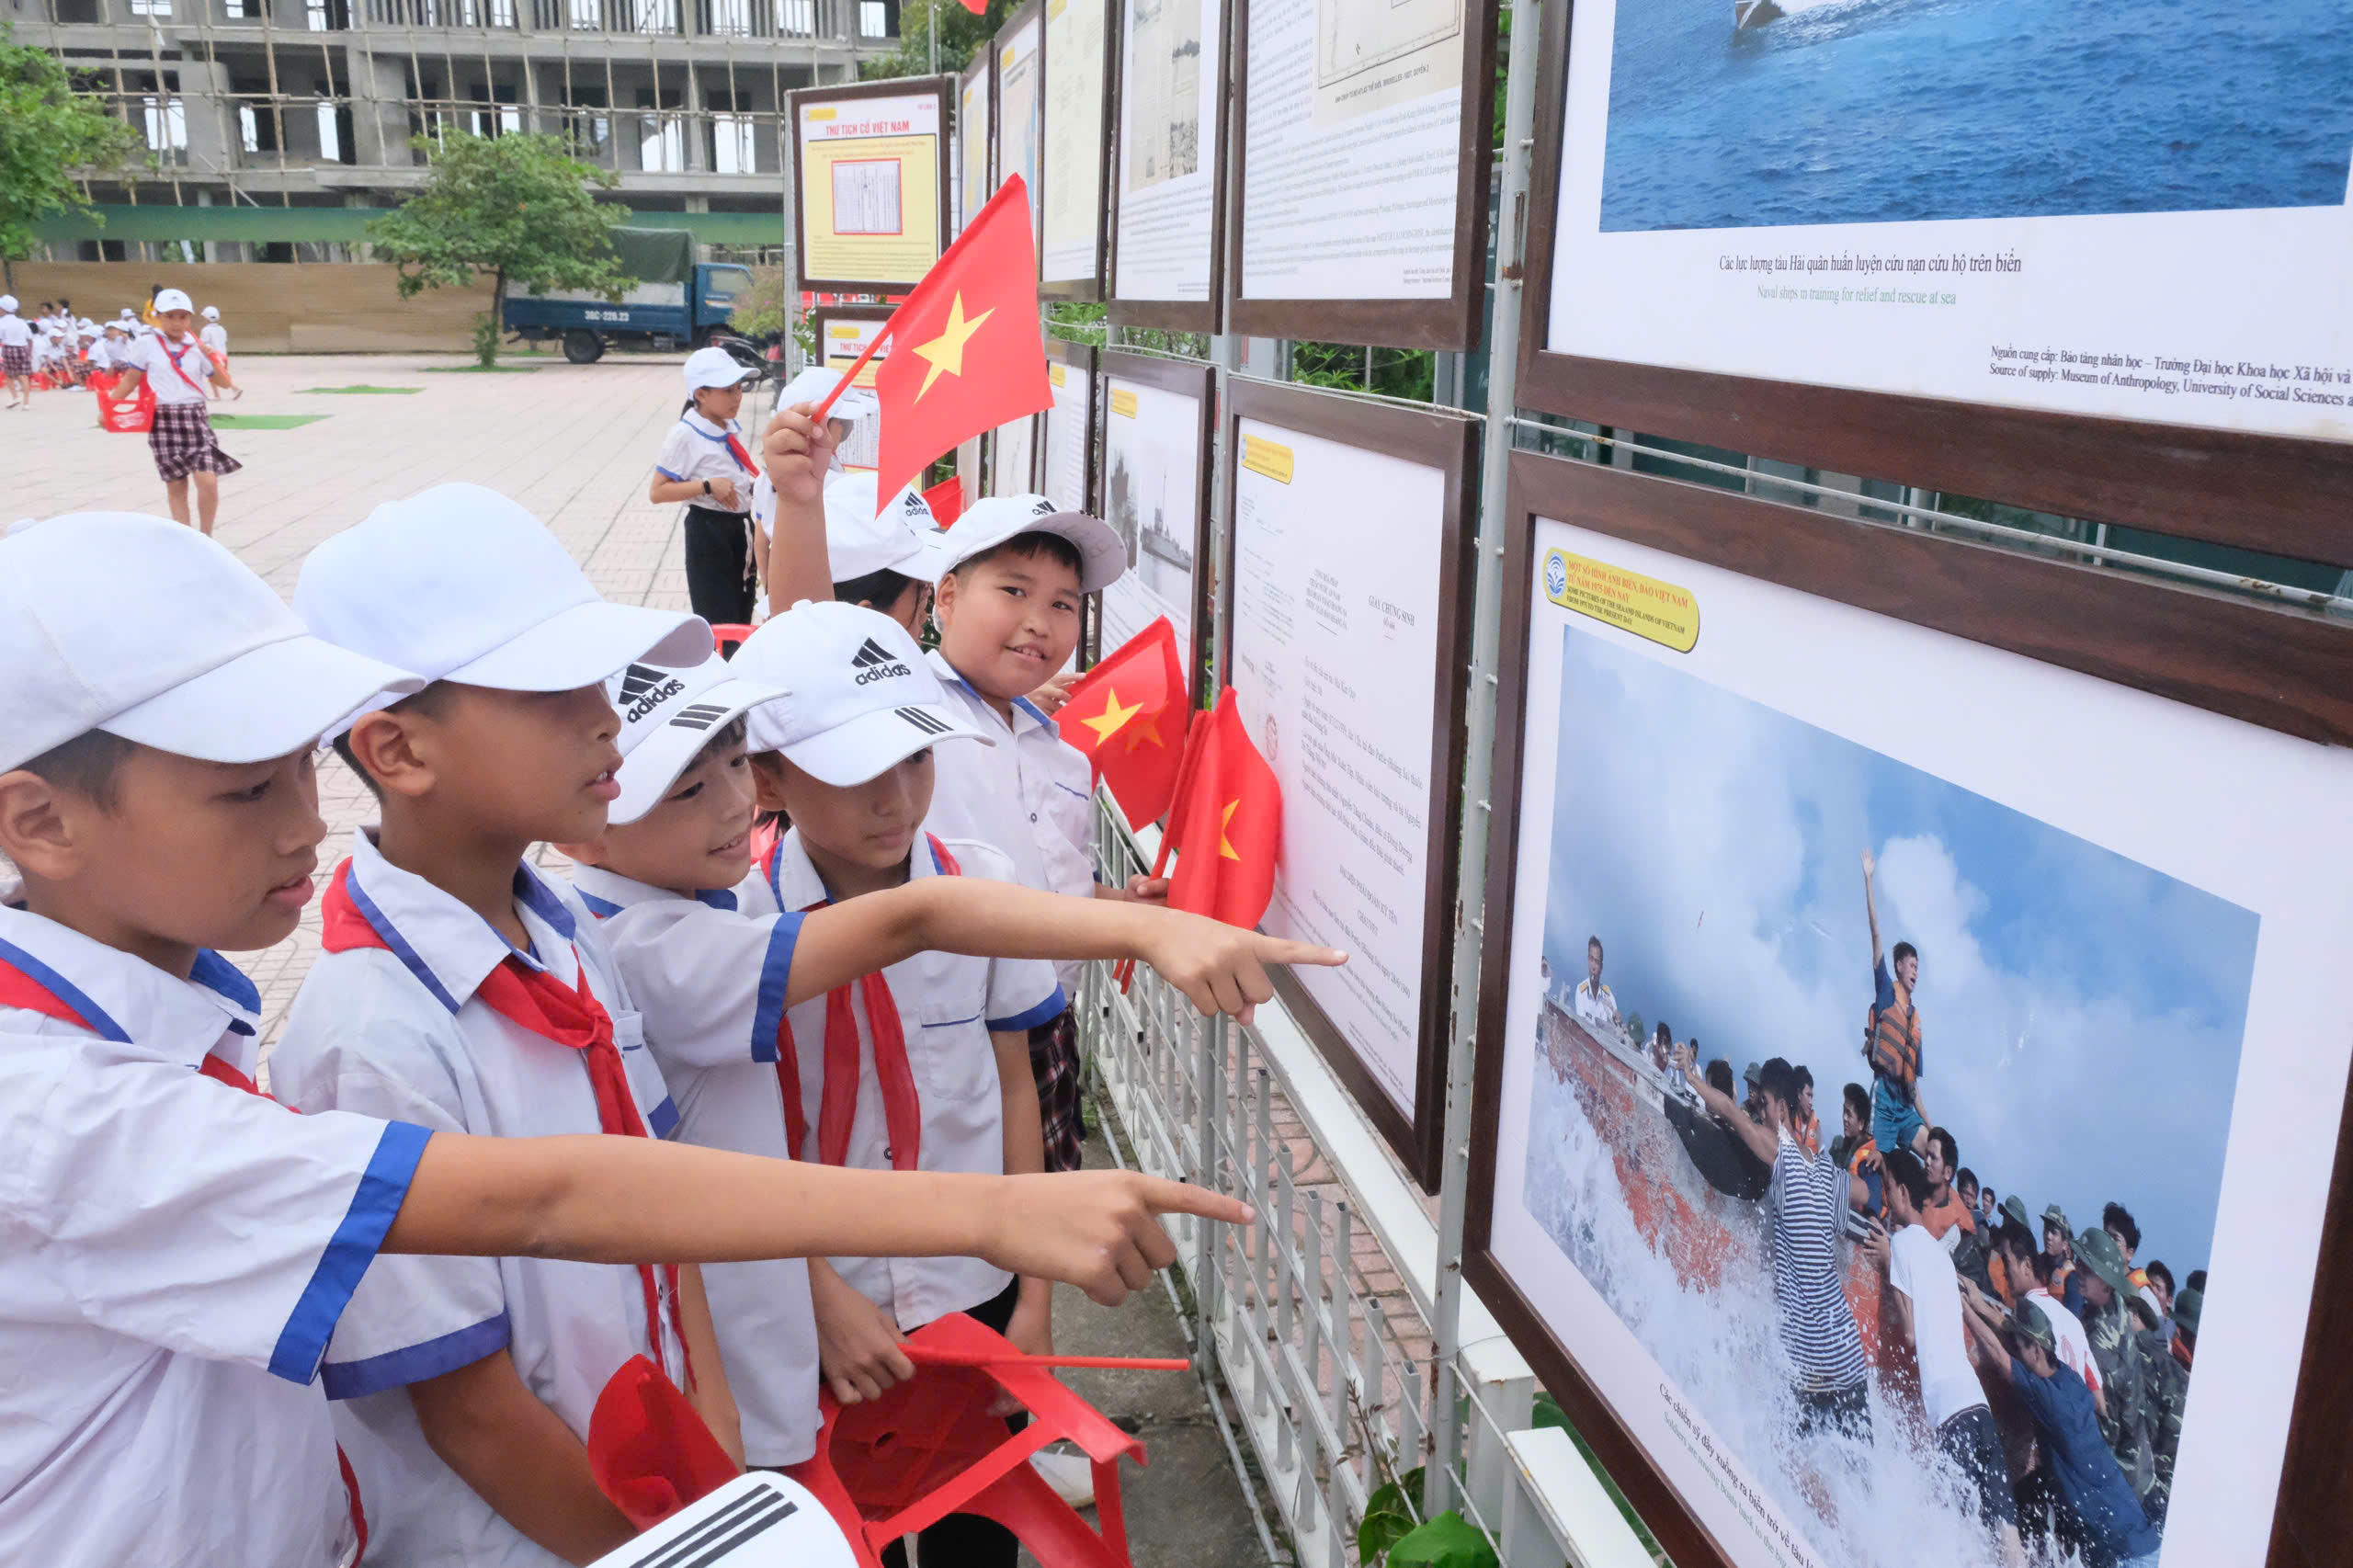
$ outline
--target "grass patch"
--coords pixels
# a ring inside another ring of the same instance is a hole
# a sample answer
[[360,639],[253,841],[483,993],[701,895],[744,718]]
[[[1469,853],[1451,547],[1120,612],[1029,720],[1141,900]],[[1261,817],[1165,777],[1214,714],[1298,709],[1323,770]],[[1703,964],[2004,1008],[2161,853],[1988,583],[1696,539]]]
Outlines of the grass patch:
[[211,415],[210,422],[216,429],[248,430],[279,430],[295,428],[330,417],[324,415],[268,415],[216,413]]
[[528,366],[496,365],[492,366],[465,365],[461,366],[426,368],[423,373],[501,373],[507,374],[534,373],[540,366]]
[[413,387],[358,384],[346,386],[302,389],[304,394],[335,395],[409,395],[421,392],[422,388]]

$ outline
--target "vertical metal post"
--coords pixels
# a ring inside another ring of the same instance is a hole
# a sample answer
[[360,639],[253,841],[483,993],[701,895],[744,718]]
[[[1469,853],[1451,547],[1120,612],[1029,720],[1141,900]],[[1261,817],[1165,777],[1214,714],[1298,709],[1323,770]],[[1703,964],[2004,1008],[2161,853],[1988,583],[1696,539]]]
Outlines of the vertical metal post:
[[1461,1347],[1461,1268],[1469,1170],[1469,1139],[1491,790],[1516,783],[1491,776],[1502,599],[1502,556],[1507,519],[1506,480],[1512,442],[1522,300],[1522,258],[1532,142],[1541,0],[1513,0],[1500,195],[1493,221],[1497,224],[1486,420],[1483,444],[1469,694],[1464,796],[1444,1120],[1438,1282],[1432,1323],[1438,1374],[1430,1426],[1434,1451],[1425,1477],[1425,1517],[1450,1507],[1462,1440],[1456,1360]]
[[[1188,1174],[1192,1180],[1213,1190],[1224,1190],[1219,1179],[1217,1148],[1222,1097],[1222,1068],[1230,1021],[1222,1014],[1199,1029],[1196,1171]],[[1217,1267],[1221,1227],[1199,1220],[1194,1224],[1193,1279],[1196,1316],[1197,1370],[1205,1378],[1212,1374],[1216,1353],[1215,1327],[1220,1315]]]

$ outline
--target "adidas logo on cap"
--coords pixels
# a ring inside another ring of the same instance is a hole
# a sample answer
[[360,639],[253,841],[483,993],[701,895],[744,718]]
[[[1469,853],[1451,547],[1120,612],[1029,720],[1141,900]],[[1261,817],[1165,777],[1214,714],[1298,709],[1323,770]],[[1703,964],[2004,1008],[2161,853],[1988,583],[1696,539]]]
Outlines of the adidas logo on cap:
[[852,666],[859,670],[854,684],[861,687],[877,680],[908,676],[913,673],[910,667],[870,637],[853,656]]
[[1048,498],[1039,497],[1032,507],[1032,515],[1036,517],[1051,516],[1055,510],[1054,504]]
[[726,715],[730,710],[723,704],[695,704],[688,707],[667,722],[674,727],[683,727],[697,731],[708,730]]
[[685,682],[672,672],[631,663],[621,677],[620,697],[623,722],[627,723],[640,722],[658,709],[662,703],[686,690]]

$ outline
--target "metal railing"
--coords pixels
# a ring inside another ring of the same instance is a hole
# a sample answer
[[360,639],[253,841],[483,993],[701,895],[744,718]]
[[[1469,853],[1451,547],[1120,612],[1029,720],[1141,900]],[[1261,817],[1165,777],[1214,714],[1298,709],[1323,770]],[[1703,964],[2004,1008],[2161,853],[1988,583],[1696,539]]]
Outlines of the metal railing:
[[[1142,968],[1123,994],[1104,965],[1093,965],[1082,993],[1081,1030],[1093,1074],[1143,1169],[1227,1191],[1256,1207],[1256,1221],[1246,1228],[1172,1222],[1192,1301],[1199,1370],[1231,1392],[1230,1435],[1246,1442],[1301,1562],[1338,1568],[1355,1558],[1354,1529],[1372,1492],[1428,1455],[1432,1341],[1427,1324],[1395,1261],[1387,1257],[1337,1168],[1304,1132],[1276,1057],[1258,1029],[1199,1018],[1182,994]],[[1113,806],[1098,800],[1097,868],[1107,881],[1121,883],[1149,864]]]

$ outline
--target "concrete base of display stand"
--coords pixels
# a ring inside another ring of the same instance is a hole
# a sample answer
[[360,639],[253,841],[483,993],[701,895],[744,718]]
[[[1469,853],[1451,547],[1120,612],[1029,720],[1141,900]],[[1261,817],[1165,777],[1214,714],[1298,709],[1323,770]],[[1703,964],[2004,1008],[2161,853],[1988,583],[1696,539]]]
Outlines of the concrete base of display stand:
[[1503,1439],[1517,1472],[1504,1510],[1500,1557],[1515,1568],[1656,1568],[1655,1562],[1567,1431],[1557,1426],[1511,1432]]

